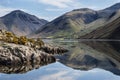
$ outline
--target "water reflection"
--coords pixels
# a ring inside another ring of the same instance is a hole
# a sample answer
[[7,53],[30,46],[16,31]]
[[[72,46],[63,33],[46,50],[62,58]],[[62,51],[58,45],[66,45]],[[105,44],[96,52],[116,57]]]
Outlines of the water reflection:
[[43,66],[47,65],[56,61],[56,59],[52,56],[46,56],[48,55],[44,56],[44,58],[41,58],[41,61],[34,62],[30,62],[20,65],[13,65],[15,64],[11,65],[4,65],[0,64],[0,73],[11,74],[20,74],[25,73],[34,69],[37,69],[41,67],[42,66]]
[[[57,62],[54,61],[55,57],[51,58],[52,61],[51,61],[48,59],[42,59],[42,61],[40,63],[39,60],[36,64],[36,62],[29,63],[25,65],[17,66],[5,66],[1,65],[0,68],[0,80],[91,80],[120,80],[120,49],[119,51],[120,46],[120,42],[105,42],[99,41],[101,42],[89,41],[69,41],[65,40],[67,41],[58,41],[54,42],[53,41],[54,45],[61,46],[69,50],[67,53],[59,55],[59,54],[54,56],[59,60]],[[52,63],[52,62],[56,62],[55,63],[51,64],[48,63]],[[46,64],[50,64],[48,65]]]
[[111,72],[117,75],[120,75],[120,49],[119,51],[120,46],[120,42],[114,42],[108,41],[110,42],[96,41],[98,42],[92,41],[85,41],[79,42],[78,43],[76,42],[69,43],[65,42],[65,43],[63,42],[59,44],[66,46],[70,51],[67,53],[61,56],[56,56],[56,58],[58,58],[61,63],[69,67],[73,68],[77,70],[90,70],[95,68],[99,68],[110,71]]

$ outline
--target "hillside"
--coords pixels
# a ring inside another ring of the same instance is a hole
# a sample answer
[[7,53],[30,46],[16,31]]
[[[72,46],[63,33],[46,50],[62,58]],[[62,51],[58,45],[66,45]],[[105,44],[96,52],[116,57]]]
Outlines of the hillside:
[[[86,39],[120,39],[120,35],[118,34],[120,34],[119,29],[120,31],[120,17],[115,20],[109,23],[94,30],[93,30],[89,33],[79,36],[79,38]],[[79,34],[80,34],[80,33],[79,32]]]
[[45,19],[40,19],[33,15],[31,15],[22,11],[18,10],[14,10],[16,11],[13,11],[10,13],[0,18],[0,29],[4,29],[10,31],[19,36],[25,35],[23,36],[25,36],[31,33],[36,31],[36,30],[40,28],[49,21],[43,20]]
[[43,36],[41,37],[56,38],[82,38],[79,36],[82,36],[88,34],[93,31],[102,26],[104,26],[109,23],[110,23],[119,17],[120,3],[118,3],[114,5],[105,9],[96,11],[91,9],[86,8],[78,9],[74,10],[63,15],[50,22],[45,25],[44,26],[43,28],[38,30],[33,34],[32,35],[36,37]]

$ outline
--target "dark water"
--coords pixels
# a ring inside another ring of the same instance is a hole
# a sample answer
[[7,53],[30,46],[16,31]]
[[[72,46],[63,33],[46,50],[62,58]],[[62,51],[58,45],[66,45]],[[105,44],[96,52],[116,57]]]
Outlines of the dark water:
[[118,41],[97,41],[71,40],[58,40],[52,41],[46,40],[47,43],[51,43],[58,46],[59,45],[60,45],[69,50],[69,52],[59,55],[55,55],[55,56],[58,61],[54,63],[36,64],[31,64],[19,66],[0,66],[0,80],[120,80],[120,42]]

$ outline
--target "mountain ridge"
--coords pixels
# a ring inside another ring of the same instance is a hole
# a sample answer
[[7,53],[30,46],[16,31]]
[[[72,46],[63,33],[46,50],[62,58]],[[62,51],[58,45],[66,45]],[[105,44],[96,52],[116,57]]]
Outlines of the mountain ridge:
[[[87,32],[88,27],[91,31],[94,27],[96,28],[107,24],[107,23],[116,19],[119,17],[117,13],[120,9],[120,3],[118,3],[114,5],[109,7],[102,10],[100,10],[96,11],[88,8],[77,9],[70,11],[72,12],[66,12],[68,13],[64,14],[61,16],[50,22],[45,25],[44,26],[43,28],[38,30],[34,33],[32,34],[35,35],[36,37],[43,36],[41,37],[54,38],[73,38],[75,34],[79,32],[83,32],[83,30],[86,30]],[[117,17],[114,17],[115,16]],[[90,27],[92,28],[89,28]]]
[[3,29],[10,31],[19,36],[24,36],[22,35],[26,36],[35,31],[39,28],[40,28],[49,21],[43,20],[45,19],[40,19],[33,15],[32,15],[20,10],[16,10],[11,12],[10,13],[2,17],[0,17],[0,21],[1,25],[0,28]]

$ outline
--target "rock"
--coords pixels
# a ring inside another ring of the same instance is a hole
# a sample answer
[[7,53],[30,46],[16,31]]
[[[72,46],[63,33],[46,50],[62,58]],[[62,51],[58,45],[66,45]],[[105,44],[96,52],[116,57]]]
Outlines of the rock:
[[62,54],[66,52],[68,52],[68,50],[61,47],[55,47],[48,45],[44,45],[46,46],[42,46],[42,47],[38,49],[40,50],[50,54]]
[[48,62],[55,62],[56,61],[54,57],[53,56],[46,53],[42,51],[34,49],[30,47],[26,46],[13,44],[0,42],[0,46],[1,44],[0,49],[0,64],[5,65],[19,65],[24,64],[30,62],[30,63],[34,63],[39,62],[40,63],[44,63],[49,60],[51,60]]
[[[0,46],[1,44],[0,49],[0,64],[5,65],[18,65],[25,64],[29,62],[33,64],[37,62],[42,63],[44,64],[46,61],[50,62],[54,62],[56,61],[54,57],[52,55],[48,55],[51,54],[58,54],[62,53],[67,52],[67,50],[60,47],[55,47],[55,48],[52,46],[44,45],[44,42],[39,38],[35,40],[33,39],[29,39],[24,36],[17,37],[17,36],[10,32],[4,30],[0,30]],[[47,54],[48,52],[49,54]]]

